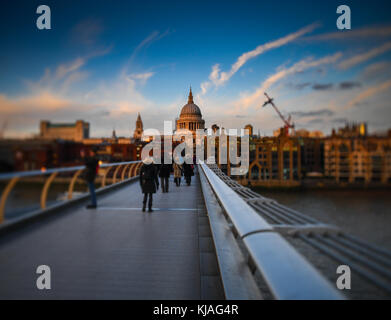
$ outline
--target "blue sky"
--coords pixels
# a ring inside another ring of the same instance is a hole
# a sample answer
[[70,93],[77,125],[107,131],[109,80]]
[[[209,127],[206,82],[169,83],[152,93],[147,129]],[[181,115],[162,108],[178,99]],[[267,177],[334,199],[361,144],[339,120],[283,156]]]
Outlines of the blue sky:
[[[7,121],[7,136],[26,136],[37,132],[40,118],[60,122],[82,119],[90,121],[92,136],[108,136],[114,127],[120,135],[129,136],[134,128],[137,112],[141,113],[145,127],[162,129],[164,120],[173,120],[186,102],[189,86],[192,85],[196,103],[200,106],[208,127],[215,123],[228,128],[240,128],[250,122],[265,135],[282,125],[272,109],[261,109],[264,91],[275,97],[276,102],[283,112],[292,114],[297,127],[330,132],[331,128],[341,126],[347,120],[368,122],[371,131],[381,131],[390,127],[391,69],[391,4],[387,1],[344,1],[352,10],[352,30],[340,31],[336,28],[336,9],[340,1],[146,1],[2,1],[0,25],[0,113],[3,122]],[[38,30],[35,25],[37,17],[36,8],[43,3],[51,7],[52,30]]]

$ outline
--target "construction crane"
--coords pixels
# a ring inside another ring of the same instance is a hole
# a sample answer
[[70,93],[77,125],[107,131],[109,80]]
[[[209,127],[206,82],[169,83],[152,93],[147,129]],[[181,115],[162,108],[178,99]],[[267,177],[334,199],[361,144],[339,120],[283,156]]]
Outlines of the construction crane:
[[279,110],[274,103],[274,98],[269,97],[267,93],[266,92],[264,93],[267,99],[267,100],[263,105],[262,107],[265,107],[270,104],[275,110],[281,119],[284,123],[284,130],[287,135],[289,135],[289,129],[293,129],[292,130],[296,127],[295,126],[291,119],[291,115],[286,119]]

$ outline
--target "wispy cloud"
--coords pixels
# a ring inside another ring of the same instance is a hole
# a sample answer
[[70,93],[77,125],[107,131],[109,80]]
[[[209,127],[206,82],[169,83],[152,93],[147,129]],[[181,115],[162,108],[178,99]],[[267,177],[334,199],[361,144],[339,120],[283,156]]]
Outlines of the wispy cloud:
[[378,38],[385,38],[391,36],[391,25],[386,25],[384,26],[374,26],[357,29],[348,30],[343,32],[341,31],[334,32],[317,35],[304,37],[300,40],[305,41],[323,41],[340,40],[345,41],[349,39],[355,39],[360,40],[364,38],[371,38],[369,39]]
[[66,94],[74,83],[76,83],[88,77],[88,72],[82,69],[87,64],[90,59],[108,54],[111,50],[111,46],[101,50],[92,51],[87,55],[83,57],[79,57],[69,62],[59,64],[54,70],[46,67],[44,74],[40,79],[31,81],[32,80],[24,80],[30,90],[36,94],[40,92],[56,92],[56,94]]
[[389,61],[379,61],[381,62],[376,62],[371,64],[364,69],[361,73],[361,77],[366,80],[371,80],[371,79],[379,77],[379,75],[388,74],[390,74],[391,66],[391,62]]
[[312,89],[315,90],[329,90],[333,88],[335,86],[331,83],[321,84],[315,83],[314,85],[313,83]]
[[255,90],[252,94],[248,94],[241,98],[236,104],[238,108],[247,108],[253,105],[261,103],[260,99],[263,95],[265,91],[271,87],[274,84],[291,75],[302,72],[308,69],[317,67],[322,65],[334,63],[341,58],[342,54],[338,52],[332,55],[327,56],[323,58],[316,60],[312,58],[308,58],[300,61],[288,68],[284,67],[280,69],[274,74],[270,76],[264,81],[262,83],[259,88]]
[[391,50],[391,42],[388,42],[376,48],[374,48],[364,53],[359,54],[347,59],[340,62],[338,66],[341,69],[345,70],[371,59],[384,53]]
[[339,85],[339,89],[342,90],[348,90],[352,89],[359,88],[361,87],[361,83],[354,81],[344,81],[346,82],[341,82]]
[[154,74],[154,72],[144,72],[146,73],[142,73],[132,74],[128,77],[135,80],[139,80],[141,85],[144,85]]
[[380,93],[391,88],[391,80],[387,80],[389,81],[386,81],[371,87],[362,92],[351,100],[347,104],[344,109],[351,109],[351,108],[356,106],[375,95]]
[[162,32],[158,31],[154,31],[139,43],[133,51],[129,59],[125,65],[122,71],[124,73],[128,73],[130,66],[133,62],[136,57],[142,50],[147,48],[153,43],[169,35],[172,31],[169,29],[165,30],[167,31]]
[[336,84],[332,83],[323,83],[325,84],[317,83],[313,83],[309,82],[299,83],[295,84],[290,82],[286,84],[287,87],[296,90],[302,90],[306,88],[310,88],[316,91],[322,91],[338,89],[339,90],[349,90],[359,88],[361,87],[361,83],[356,81],[345,81]]
[[291,113],[292,116],[297,116],[295,117],[303,118],[317,116],[330,116],[334,115],[334,111],[333,111],[329,109],[319,109],[321,110],[307,111],[296,111]]
[[306,34],[311,32],[320,25],[317,24],[313,24],[286,36],[276,40],[260,45],[253,50],[243,53],[236,61],[228,72],[221,71],[219,64],[214,65],[211,72],[209,76],[209,81],[204,82],[201,84],[201,88],[202,94],[206,94],[209,88],[213,85],[217,87],[222,85],[228,81],[240,68],[250,60],[255,58],[260,55],[268,51],[285,45]]
[[40,79],[26,81],[28,90],[25,94],[14,97],[10,97],[4,94],[0,95],[1,114],[11,122],[12,126],[8,132],[16,134],[17,130],[24,131],[28,130],[36,131],[40,119],[45,119],[59,121],[73,121],[80,118],[87,119],[94,122],[94,133],[104,134],[110,124],[116,124],[117,129],[129,128],[129,121],[125,116],[133,115],[147,107],[152,107],[152,103],[139,92],[137,87],[146,83],[154,74],[153,72],[135,73],[128,75],[120,72],[118,77],[100,82],[95,88],[84,94],[78,94],[70,87],[75,83],[84,79],[88,76],[88,72],[84,69],[93,53],[88,57],[80,57],[66,63],[61,63],[52,70],[47,68]]

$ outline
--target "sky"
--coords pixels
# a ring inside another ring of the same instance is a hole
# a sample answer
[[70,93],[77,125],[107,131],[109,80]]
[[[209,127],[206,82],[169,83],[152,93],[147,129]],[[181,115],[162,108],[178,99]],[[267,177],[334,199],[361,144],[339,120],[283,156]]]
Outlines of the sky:
[[[2,0],[0,14],[0,125],[6,137],[24,137],[39,133],[39,120],[49,120],[55,122],[73,122],[80,119],[90,122],[90,135],[94,137],[109,136],[114,128],[119,136],[132,136],[138,112],[140,112],[145,128],[163,129],[163,120],[175,120],[186,101],[191,84],[195,102],[201,109],[207,127],[217,124],[226,128],[242,128],[248,123],[263,135],[269,135],[283,124],[271,107],[260,108],[265,100],[264,92],[275,98],[275,102],[285,116],[291,115],[297,129],[321,130],[327,134],[334,128],[342,127],[346,121],[367,122],[370,132],[382,132],[391,127],[391,3],[387,1],[332,1],[256,1],[188,0],[176,1],[150,0],[136,1],[6,0]],[[51,30],[40,30],[36,27],[37,7],[43,3],[51,8]],[[339,30],[336,25],[337,7],[343,3],[351,8],[351,30]]]

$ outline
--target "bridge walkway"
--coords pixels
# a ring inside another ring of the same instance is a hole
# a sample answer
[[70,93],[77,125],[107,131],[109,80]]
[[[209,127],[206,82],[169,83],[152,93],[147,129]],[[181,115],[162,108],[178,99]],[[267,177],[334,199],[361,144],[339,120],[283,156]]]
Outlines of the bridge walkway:
[[[0,299],[223,299],[224,296],[208,219],[200,186],[199,177],[196,175],[191,186],[176,187],[171,176],[170,193],[162,193],[160,189],[154,196],[154,213],[141,212],[142,196],[138,181],[98,198],[98,207],[95,211],[85,209],[85,204],[64,210],[0,236]],[[38,290],[36,286],[36,268],[40,265],[47,265],[51,268],[52,290]]]

